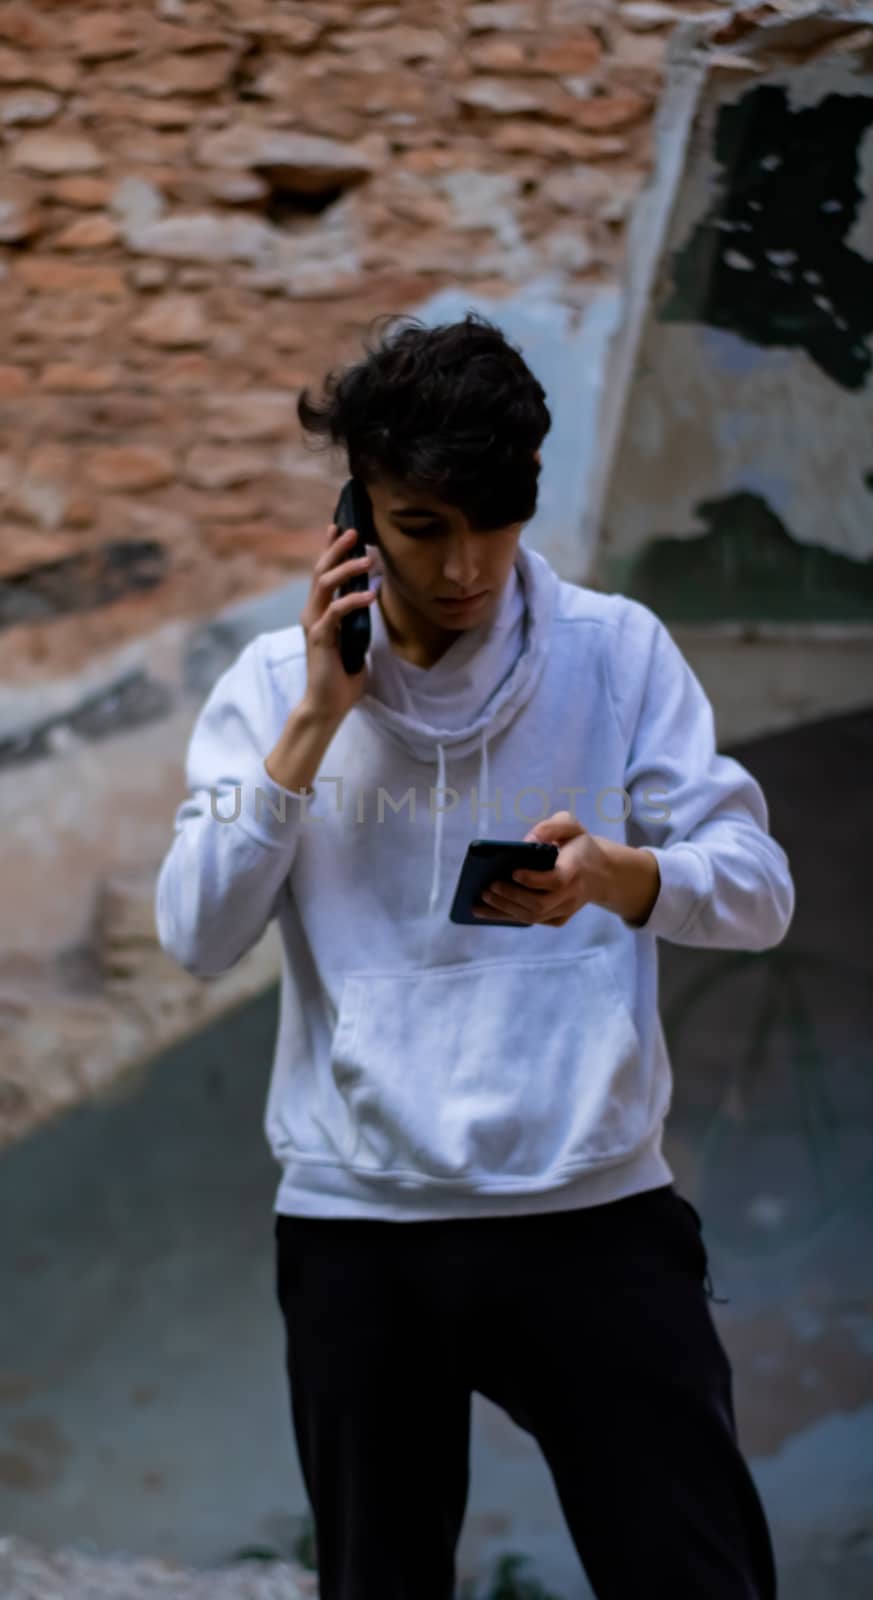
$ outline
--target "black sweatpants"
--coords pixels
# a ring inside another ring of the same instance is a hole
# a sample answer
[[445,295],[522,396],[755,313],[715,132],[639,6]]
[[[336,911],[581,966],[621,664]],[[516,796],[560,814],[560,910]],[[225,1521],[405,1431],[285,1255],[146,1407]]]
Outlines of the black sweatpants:
[[285,1323],[287,1369],[294,1434],[315,1524],[321,1600],[454,1600],[455,1556],[468,1493],[471,1393],[481,1392],[535,1438],[551,1473],[573,1543],[598,1600],[773,1600],[777,1590],[772,1549],[764,1512],[736,1438],[730,1364],[709,1313],[706,1251],[697,1213],[671,1184],[597,1207],[511,1217],[409,1222],[276,1216],[276,1288]]

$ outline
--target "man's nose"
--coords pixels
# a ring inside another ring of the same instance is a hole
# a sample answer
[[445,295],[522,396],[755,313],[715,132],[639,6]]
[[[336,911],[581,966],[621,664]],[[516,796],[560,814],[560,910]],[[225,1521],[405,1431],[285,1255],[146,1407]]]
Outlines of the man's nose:
[[444,578],[450,583],[457,585],[465,590],[473,588],[478,578],[480,562],[472,541],[460,539],[454,543],[445,560],[443,570]]

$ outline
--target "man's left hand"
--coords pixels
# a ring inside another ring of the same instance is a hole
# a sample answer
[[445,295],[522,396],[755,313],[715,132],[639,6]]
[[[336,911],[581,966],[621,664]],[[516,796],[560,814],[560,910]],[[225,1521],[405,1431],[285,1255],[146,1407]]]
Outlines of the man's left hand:
[[589,832],[569,811],[561,811],[537,823],[525,837],[526,841],[553,842],[560,846],[555,868],[544,872],[517,869],[511,881],[493,882],[473,909],[484,917],[516,924],[562,927],[585,905],[596,904],[641,926],[650,913],[661,884],[656,858],[648,850],[622,845]]

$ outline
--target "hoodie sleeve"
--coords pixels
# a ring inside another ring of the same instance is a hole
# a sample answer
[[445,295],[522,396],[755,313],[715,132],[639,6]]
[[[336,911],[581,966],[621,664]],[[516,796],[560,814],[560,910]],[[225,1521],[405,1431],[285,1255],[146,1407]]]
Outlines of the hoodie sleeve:
[[624,722],[628,753],[624,784],[630,803],[627,825],[627,843],[650,850],[657,862],[661,881],[657,900],[645,924],[630,924],[678,945],[761,952],[782,942],[794,915],[795,889],[786,852],[770,835],[767,803],[760,785],[737,760],[717,752],[713,712],[705,691],[663,622],[644,604],[624,597],[610,667],[614,699]]
[[200,711],[189,742],[185,771],[188,796],[177,809],[172,843],[160,869],[154,896],[159,945],[190,973],[203,978],[215,977],[231,969],[262,935],[277,912],[302,831],[319,803],[273,782],[263,763],[278,738],[284,718],[294,706],[281,707],[277,717],[260,637],[253,640],[214,685]]

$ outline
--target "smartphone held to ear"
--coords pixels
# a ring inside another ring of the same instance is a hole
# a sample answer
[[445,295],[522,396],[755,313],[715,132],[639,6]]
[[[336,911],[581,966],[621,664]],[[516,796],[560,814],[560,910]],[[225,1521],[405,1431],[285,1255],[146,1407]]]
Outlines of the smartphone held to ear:
[[[337,529],[336,538],[353,526],[357,535],[353,548],[344,559],[357,559],[367,555],[367,545],[377,545],[371,502],[367,492],[360,480],[353,477],[347,481],[342,490],[332,519]],[[362,670],[371,641],[371,625],[368,605],[354,606],[342,616],[340,623],[340,653],[345,672],[354,676]],[[371,587],[371,576],[365,571],[353,576],[348,582],[338,586],[339,596],[365,592]]]
[[494,839],[477,839],[470,842],[459,877],[450,917],[453,922],[481,926],[528,927],[532,924],[510,922],[474,915],[473,907],[481,898],[482,892],[496,881],[511,881],[514,871],[551,871],[556,864],[559,851],[554,843],[534,841],[514,841]]

